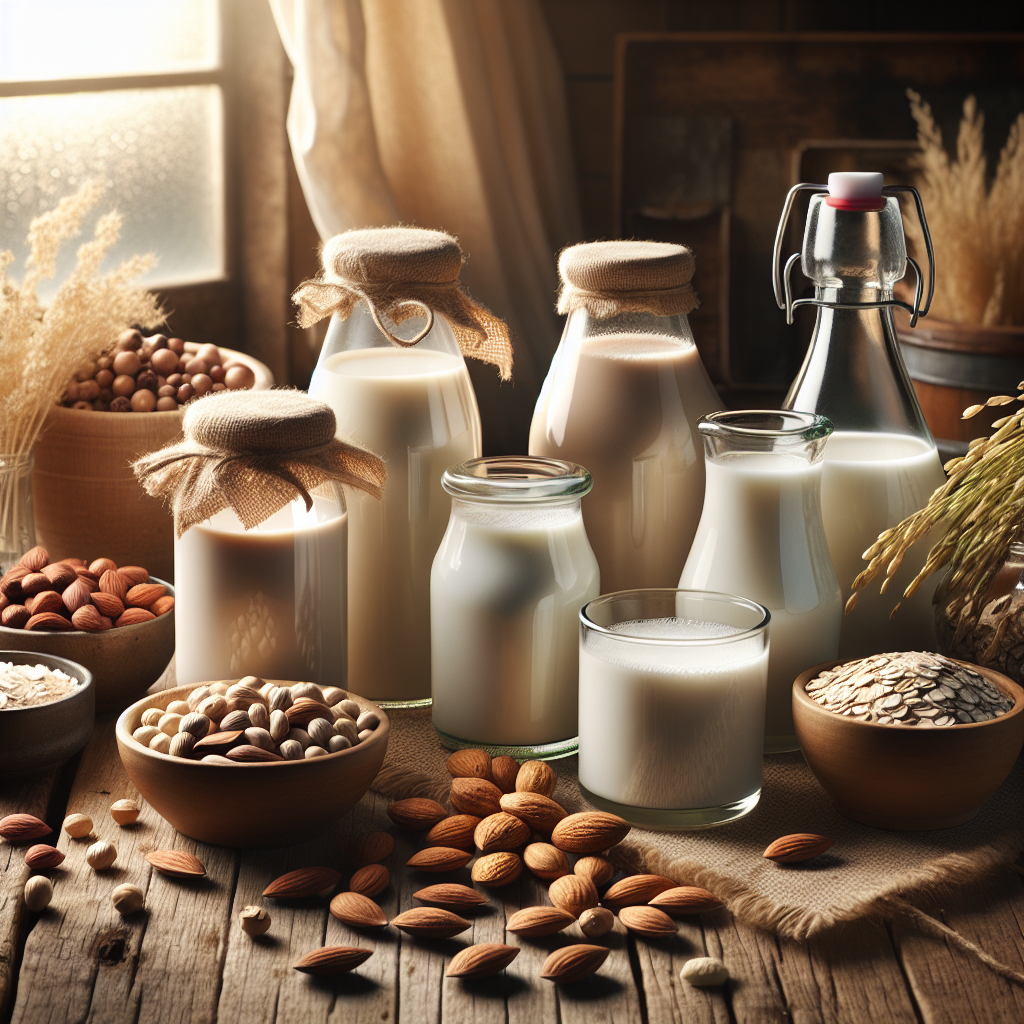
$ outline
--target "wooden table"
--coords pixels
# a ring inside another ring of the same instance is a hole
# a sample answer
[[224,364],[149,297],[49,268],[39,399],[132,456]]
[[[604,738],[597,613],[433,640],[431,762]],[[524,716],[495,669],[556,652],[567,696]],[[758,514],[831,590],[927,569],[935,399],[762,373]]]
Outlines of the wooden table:
[[[331,918],[323,899],[294,907],[260,899],[266,883],[290,868],[321,864],[342,867],[349,839],[379,828],[397,833],[397,845],[388,862],[393,884],[379,899],[388,919],[413,905],[412,892],[433,880],[468,880],[468,872],[416,877],[401,867],[415,846],[388,821],[383,798],[370,793],[334,831],[300,846],[241,853],[185,840],[145,805],[138,825],[119,829],[108,816],[109,804],[123,797],[138,798],[121,768],[110,720],[101,722],[84,754],[57,773],[30,782],[0,786],[0,816],[19,810],[41,816],[57,830],[66,813],[85,812],[93,818],[96,834],[118,846],[115,868],[97,875],[85,864],[85,842],[50,837],[68,857],[53,873],[54,895],[50,909],[36,916],[22,907],[23,848],[0,846],[0,1021],[33,1024],[91,1021],[100,1024],[234,1024],[340,1022],[505,1022],[582,1024],[648,1022],[835,1022],[986,1024],[1024,1021],[1024,992],[946,944],[897,926],[862,921],[802,944],[740,925],[726,910],[680,921],[679,936],[669,941],[642,941],[615,931],[608,940],[613,951],[596,978],[559,988],[537,977],[549,950],[572,940],[576,927],[551,939],[518,941],[504,932],[505,917],[520,907],[545,902],[543,885],[530,876],[492,895],[490,907],[474,919],[473,932],[445,941],[415,941],[394,929],[362,935]],[[924,908],[1018,971],[1024,962],[1024,881],[1009,870],[985,888]],[[443,978],[450,956],[471,941],[519,944],[523,950],[504,976],[468,983]],[[353,974],[329,981],[311,979],[290,968],[300,955],[327,943],[373,947],[374,955]],[[206,866],[208,878],[194,885],[152,873],[143,855],[156,847],[193,850]],[[679,981],[679,969],[689,957],[706,953],[724,959],[734,979],[725,990],[696,990]],[[140,885],[147,894],[146,911],[123,920],[112,908],[108,893],[124,881]],[[274,919],[268,936],[254,942],[237,927],[240,909],[255,902],[266,905]]]

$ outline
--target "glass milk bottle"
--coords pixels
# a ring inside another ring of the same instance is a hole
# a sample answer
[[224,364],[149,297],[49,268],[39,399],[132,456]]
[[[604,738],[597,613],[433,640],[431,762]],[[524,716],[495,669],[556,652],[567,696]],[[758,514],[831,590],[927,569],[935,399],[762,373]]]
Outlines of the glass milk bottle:
[[[703,498],[704,466],[696,425],[700,417],[722,405],[701,361],[685,313],[696,304],[689,285],[694,263],[688,249],[663,243],[612,242],[583,244],[564,251],[560,259],[563,291],[559,309],[571,311],[539,398],[530,430],[530,454],[568,460],[586,466],[594,480],[593,492],[582,503],[586,529],[600,566],[603,593],[638,588],[674,586],[697,527]],[[665,294],[685,293],[683,303],[673,303],[638,291],[653,273]],[[595,301],[595,284],[605,289]]]
[[521,758],[551,758],[569,755],[577,749],[578,693],[578,633],[580,608],[599,593],[599,569],[584,527],[580,502],[591,486],[590,474],[580,466],[555,460],[521,457],[476,459],[445,471],[442,485],[452,497],[450,522],[432,567],[430,612],[434,725],[450,746],[476,746]]
[[424,704],[430,701],[430,570],[449,519],[450,501],[440,483],[445,468],[481,455],[480,417],[467,368],[451,327],[443,316],[435,316],[430,332],[412,348],[397,347],[379,330],[366,304],[358,301],[348,318],[333,317],[308,391],[334,408],[340,434],[378,454],[386,462],[388,477],[381,501],[355,492],[349,495],[349,687],[361,695],[390,706]]
[[[806,357],[785,401],[786,407],[826,415],[836,427],[826,447],[822,478],[822,513],[831,556],[845,602],[851,597],[854,578],[868,566],[861,556],[881,533],[921,508],[945,479],[934,442],[920,410],[896,340],[892,310],[897,305],[911,313],[912,323],[927,312],[935,279],[931,245],[921,199],[910,186],[882,187],[881,173],[830,173],[828,185],[798,185],[790,192],[776,238],[775,283],[777,301],[791,323],[793,307],[804,304],[817,306],[817,319]],[[922,540],[908,554],[885,595],[880,595],[877,583],[857,592],[855,606],[844,618],[838,656],[848,659],[882,652],[935,649],[936,641],[931,603],[938,577],[928,578],[909,601],[901,599],[904,590],[923,565],[929,544]],[[922,276],[916,262],[907,258],[900,206],[895,194],[908,191],[915,198],[930,261],[928,300],[922,304]],[[789,211],[799,190],[812,190],[801,252],[790,257],[783,274],[779,273],[779,258]],[[799,258],[802,271],[815,284],[815,298],[792,300],[788,273]],[[917,276],[914,306],[894,299],[894,285],[905,276],[908,262]]]
[[804,669],[836,659],[842,615],[842,601],[822,525],[820,498],[823,454],[832,427],[825,417],[786,411],[715,412],[698,425],[704,442],[707,480],[703,509],[696,536],[679,581],[679,588],[739,594],[766,607],[771,614],[767,693],[764,720],[766,753],[797,749],[791,709],[792,682]]

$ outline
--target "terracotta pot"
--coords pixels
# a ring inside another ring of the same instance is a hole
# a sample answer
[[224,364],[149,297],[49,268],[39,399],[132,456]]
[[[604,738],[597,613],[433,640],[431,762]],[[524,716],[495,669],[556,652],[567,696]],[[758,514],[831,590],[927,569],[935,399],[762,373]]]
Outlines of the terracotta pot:
[[[176,757],[145,748],[130,737],[140,725],[144,711],[154,707],[164,709],[172,701],[185,699],[195,686],[190,685],[159,692],[127,708],[116,724],[116,736],[121,760],[134,786],[151,806],[180,833],[202,842],[244,848],[292,845],[330,826],[355,806],[373,782],[383,762],[388,745],[389,721],[384,711],[363,698],[348,694],[364,710],[375,710],[381,722],[371,737],[353,747],[309,760],[221,765]],[[292,681],[267,680],[285,687]]]
[[[172,519],[162,502],[145,494],[129,466],[134,459],[168,443],[180,435],[184,411],[116,414],[75,410],[55,405],[34,451],[33,496],[37,542],[45,547],[53,560],[74,556],[88,561],[106,556],[118,563],[144,565],[154,576],[173,581],[173,542]],[[273,386],[273,375],[264,364],[244,354],[224,348],[224,355],[250,366],[256,374],[256,390]],[[199,346],[186,342],[186,351],[195,351]]]
[[1002,674],[971,664],[1014,702],[1014,707],[1003,716],[983,722],[931,728],[903,727],[861,721],[826,710],[805,693],[806,684],[822,671],[843,663],[836,661],[814,667],[798,676],[793,687],[793,714],[796,733],[807,763],[839,812],[850,819],[882,829],[918,831],[948,828],[970,820],[1008,777],[1024,744],[1024,690]]
[[916,328],[911,330],[906,312],[897,309],[895,320],[903,357],[929,427],[936,438],[965,442],[988,434],[993,420],[1007,413],[1008,409],[996,407],[966,421],[961,419],[962,412],[971,405],[982,404],[993,395],[1014,394],[1017,385],[1024,377],[1024,327],[987,327],[959,325],[927,318],[920,320]]

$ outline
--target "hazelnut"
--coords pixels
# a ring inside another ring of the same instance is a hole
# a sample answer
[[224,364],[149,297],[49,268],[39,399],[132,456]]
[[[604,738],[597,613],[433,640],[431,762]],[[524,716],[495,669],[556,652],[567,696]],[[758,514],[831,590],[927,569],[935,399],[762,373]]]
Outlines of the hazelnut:
[[143,338],[140,332],[134,329],[127,329],[119,336],[116,347],[118,351],[136,351],[143,345]]
[[101,389],[110,387],[115,377],[115,375],[112,370],[108,368],[97,370],[95,381]]
[[140,813],[140,809],[137,803],[128,799],[123,799],[117,801],[111,805],[110,810],[111,817],[119,826],[123,826],[135,823],[138,819]]
[[240,926],[244,933],[254,938],[265,934],[271,926],[271,917],[265,909],[255,906],[246,906],[239,916]]
[[177,391],[177,399],[179,403],[184,404],[193,398],[195,394],[195,392],[191,384],[186,382],[180,385]]
[[136,913],[145,906],[145,895],[139,887],[129,884],[122,884],[114,889],[111,894],[111,902],[120,915],[125,916]]
[[151,359],[151,364],[154,370],[158,373],[166,375],[172,374],[177,371],[178,361],[178,355],[169,349],[163,348],[153,352]]
[[100,390],[99,399],[108,405],[113,399],[115,397],[113,392],[112,387],[105,387]]
[[78,396],[79,400],[91,402],[97,400],[100,396],[100,386],[95,380],[89,379],[78,384]]
[[197,357],[192,357],[186,364],[185,371],[191,374],[207,374],[210,365],[204,360]]
[[51,881],[47,877],[40,875],[36,875],[26,880],[24,888],[24,901],[27,908],[34,913],[39,913],[48,906],[52,898],[53,889]]
[[196,354],[198,358],[206,362],[208,366],[222,363],[221,354],[217,346],[211,343],[203,343],[198,349]]
[[112,866],[117,856],[116,848],[107,842],[100,840],[90,846],[86,852],[86,860],[95,871],[102,871]]
[[91,818],[87,815],[79,813],[74,813],[69,815],[65,818],[62,826],[66,834],[70,837],[76,839],[87,837],[92,831],[93,825]]
[[225,383],[214,383],[211,389],[211,393],[218,393],[227,390]]
[[156,392],[159,386],[157,374],[150,370],[141,370],[136,379],[136,387],[139,389],[145,389]]
[[182,383],[181,374],[176,372],[167,376],[166,381],[167,385],[176,388]]
[[197,373],[192,376],[191,385],[197,396],[203,396],[211,391],[213,384],[212,379],[205,373]]
[[215,364],[209,369],[209,374],[214,383],[223,383],[226,371],[223,366],[219,364]]
[[168,339],[168,348],[180,356],[184,351],[184,341],[179,338],[176,337]]
[[175,411],[178,407],[178,403],[176,397],[165,397],[167,396],[158,398],[156,405],[156,411]]
[[151,412],[155,410],[157,405],[157,399],[154,392],[145,388],[141,388],[131,396],[130,403],[132,411],[139,412]]
[[114,379],[111,385],[111,389],[115,397],[127,397],[134,393],[136,386],[134,378],[126,374],[121,374]]
[[129,375],[133,376],[139,372],[141,365],[139,357],[137,353],[133,351],[123,351],[116,354],[113,360],[112,368],[116,375]]
[[224,382],[229,390],[241,390],[253,388],[255,382],[255,373],[248,365],[236,363],[229,366],[225,369]]

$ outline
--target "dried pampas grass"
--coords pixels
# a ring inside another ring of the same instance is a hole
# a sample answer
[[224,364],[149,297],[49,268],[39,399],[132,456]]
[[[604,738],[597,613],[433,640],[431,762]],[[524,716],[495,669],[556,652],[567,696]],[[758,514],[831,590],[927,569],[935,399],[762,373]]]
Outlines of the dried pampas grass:
[[0,251],[0,454],[23,458],[31,452],[51,407],[58,401],[72,377],[83,364],[107,350],[125,328],[137,325],[151,329],[164,321],[166,315],[155,296],[131,284],[153,264],[152,256],[134,257],[107,274],[100,274],[101,261],[120,235],[121,217],[111,212],[98,219],[93,239],[79,246],[76,267],[59,288],[48,307],[41,307],[36,292],[39,282],[55,277],[58,252],[65,241],[79,233],[83,217],[98,203],[103,187],[88,181],[77,193],[61,200],[56,208],[32,220],[28,237],[30,252],[20,287],[9,279],[7,269],[14,260],[11,251]]
[[[1011,127],[991,187],[987,187],[984,147],[984,115],[978,111],[974,95],[964,101],[954,161],[949,158],[929,105],[912,89],[907,90],[912,114],[917,124],[921,153],[912,160],[935,247],[938,284],[930,314],[951,323],[988,326],[1024,324],[1024,112]],[[918,255],[925,252],[921,230],[914,217],[907,217],[907,232]]]

